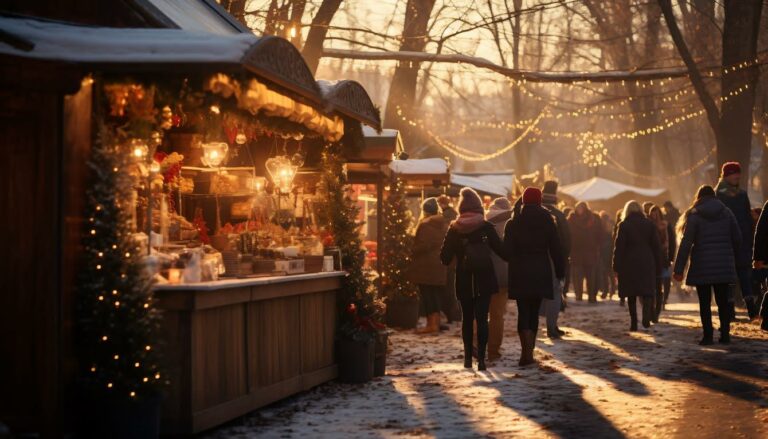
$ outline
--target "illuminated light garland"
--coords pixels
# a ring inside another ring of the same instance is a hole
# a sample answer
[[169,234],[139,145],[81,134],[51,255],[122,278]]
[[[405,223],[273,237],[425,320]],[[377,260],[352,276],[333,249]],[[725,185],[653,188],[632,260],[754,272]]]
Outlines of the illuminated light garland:
[[708,162],[715,153],[717,147],[713,147],[704,157],[682,172],[672,175],[665,175],[655,176],[637,173],[628,169],[617,160],[613,158],[610,154],[606,156],[606,158],[610,165],[619,170],[633,177],[642,178],[650,180],[656,180],[660,179],[669,180],[685,177],[693,173],[697,169]]
[[608,153],[608,151],[602,139],[593,135],[591,132],[585,132],[579,139],[577,147],[577,151],[581,152],[582,162],[586,165],[591,168],[602,166],[607,164],[606,158]]
[[512,142],[492,153],[482,154],[457,145],[443,139],[424,126],[414,121],[409,121],[403,116],[400,108],[398,107],[397,111],[403,121],[412,126],[422,129],[439,146],[445,149],[452,154],[467,161],[486,161],[500,156],[517,146],[523,140],[548,112],[548,107],[545,107],[535,120],[525,129],[521,135]]

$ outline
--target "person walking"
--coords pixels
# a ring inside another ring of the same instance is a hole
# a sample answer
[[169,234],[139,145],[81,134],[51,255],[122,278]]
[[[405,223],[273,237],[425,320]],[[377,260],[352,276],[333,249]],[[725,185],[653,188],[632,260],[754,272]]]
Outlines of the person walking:
[[653,301],[656,289],[656,280],[661,270],[661,253],[658,234],[653,223],[645,217],[641,205],[633,200],[626,203],[618,229],[613,255],[613,270],[617,274],[619,295],[626,298],[631,320],[630,331],[637,331],[637,313],[636,304],[638,296],[642,303],[642,323],[645,328],[649,328],[653,317]]
[[658,324],[661,312],[665,307],[670,293],[671,283],[671,272],[670,267],[675,255],[676,250],[675,235],[672,225],[667,222],[660,207],[654,205],[650,211],[649,219],[654,223],[659,239],[661,249],[662,263],[662,270],[657,282],[655,302],[655,306],[653,322]]
[[663,205],[664,219],[674,228],[677,224],[680,217],[680,212],[674,205],[670,200],[666,200]]
[[[518,321],[517,325],[521,346],[520,366],[525,366],[536,362],[533,355],[538,327],[538,313],[543,299],[553,300],[555,294],[560,294],[565,277],[565,265],[555,220],[550,212],[542,206],[542,192],[538,188],[530,187],[523,192],[523,206],[506,225],[504,235],[504,248],[508,257],[509,289],[509,298],[516,300],[518,311]],[[557,280],[557,288],[553,284],[553,278]]]
[[615,285],[612,267],[613,231],[615,226],[614,222],[609,213],[605,211],[599,212],[600,223],[603,232],[601,236],[600,249],[600,257],[598,269],[598,289],[602,291],[601,297],[605,300],[613,296],[615,292]]
[[582,301],[585,281],[586,280],[588,298],[590,303],[596,303],[597,289],[597,275],[596,271],[600,253],[600,236],[602,232],[599,219],[590,209],[586,202],[579,202],[572,213],[568,218],[568,222],[572,238],[571,257],[572,277],[576,299]]
[[730,324],[733,304],[729,302],[729,285],[737,281],[736,261],[741,241],[741,232],[734,214],[717,197],[712,186],[704,185],[698,189],[693,205],[685,211],[678,224],[678,235],[682,236],[675,260],[673,273],[676,281],[682,281],[686,264],[690,261],[685,284],[695,287],[699,298],[700,315],[703,329],[703,336],[700,345],[709,345],[713,344],[713,331],[711,309],[711,299],[713,289],[720,319],[720,343],[730,343]]
[[411,252],[411,262],[408,273],[408,279],[414,284],[418,286],[422,307],[427,319],[427,323],[425,327],[417,329],[417,333],[426,334],[435,333],[440,330],[440,321],[441,301],[446,284],[446,267],[440,263],[439,254],[442,242],[448,228],[448,221],[439,212],[438,201],[434,198],[427,198],[422,204],[422,216],[417,226]]
[[[768,268],[768,200],[763,207],[756,225],[755,232],[753,258],[754,268],[763,274]],[[761,329],[768,332],[768,294],[766,294],[762,301],[761,313],[762,318]],[[763,277],[763,282],[766,281]]]
[[[508,291],[508,285],[507,262],[496,254],[492,254],[491,257],[493,263],[499,291],[491,296],[489,308],[489,326],[488,349],[487,357],[490,362],[497,360],[501,357],[501,350],[504,328],[504,319],[506,310]],[[510,201],[506,198],[501,197],[494,199],[486,215],[486,220],[493,225],[499,237],[503,236],[505,224],[511,218],[512,212],[512,207]]]
[[736,270],[740,289],[747,308],[750,319],[754,318],[758,311],[755,298],[752,293],[752,265],[753,225],[751,217],[751,205],[747,192],[740,187],[741,171],[741,165],[737,162],[728,162],[722,165],[721,175],[716,188],[717,197],[735,216],[741,235],[742,244],[736,255]]
[[[461,319],[461,312],[456,298],[455,283],[455,268],[450,266],[447,268],[446,285],[441,302],[441,310],[446,315],[448,324]],[[442,194],[437,199],[443,216],[449,223],[453,221],[458,217],[458,213],[453,206],[451,198],[447,194]]]
[[[542,191],[542,205],[555,219],[564,266],[564,278],[568,280],[569,268],[569,261],[571,246],[571,238],[567,218],[564,213],[556,207],[558,202],[557,196],[558,182],[551,180],[545,182]],[[558,323],[559,315],[562,309],[564,297],[567,291],[565,285],[555,291],[553,295],[553,300],[544,299],[542,303],[542,314],[546,317],[547,329],[547,336],[552,339],[558,339],[567,334],[559,328]],[[555,288],[559,287],[557,278],[553,275],[553,284]]]
[[491,256],[491,251],[504,259],[506,258],[501,241],[493,225],[485,220],[482,200],[473,189],[465,187],[460,192],[460,198],[458,206],[459,216],[448,228],[440,253],[440,259],[444,265],[456,264],[456,296],[461,306],[462,316],[462,337],[464,345],[464,367],[472,368],[473,324],[476,320],[478,336],[478,370],[486,370],[485,357],[488,340],[488,315],[491,296],[498,292],[498,285]]
[[[614,225],[612,231],[611,238],[612,248],[615,242],[618,232],[619,226],[622,220],[624,210],[623,208],[616,211]],[[614,271],[612,274],[612,282],[615,286],[615,291],[619,290],[618,289],[617,279],[615,273]],[[625,306],[625,302],[626,298],[620,295],[619,296],[619,304],[621,307]],[[613,253],[611,253],[611,265],[613,262]]]

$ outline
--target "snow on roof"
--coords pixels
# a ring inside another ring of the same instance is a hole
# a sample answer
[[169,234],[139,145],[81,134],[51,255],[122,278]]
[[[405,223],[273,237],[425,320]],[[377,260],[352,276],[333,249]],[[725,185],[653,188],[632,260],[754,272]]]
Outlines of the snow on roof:
[[498,184],[491,181],[480,176],[471,176],[451,173],[450,180],[452,185],[471,187],[477,191],[489,194],[503,196],[508,196],[511,190],[511,182],[504,184]]
[[203,1],[177,0],[147,0],[158,9],[172,21],[182,29],[190,31],[199,31],[208,32],[221,35],[230,35],[240,33],[240,31]]
[[[368,137],[372,138],[377,137],[392,138],[396,138],[400,131],[393,129],[382,129],[382,133],[377,133],[375,129],[365,125],[363,127],[363,133],[364,137]],[[318,81],[319,85],[322,81]],[[434,160],[432,159],[424,159],[427,160]]]
[[[443,158],[431,158],[429,159],[420,159],[394,160],[390,162],[389,166],[392,171],[399,174],[426,175],[432,174],[439,175],[448,173],[448,164]],[[392,132],[397,130],[388,130]],[[366,127],[364,127],[364,133],[365,131]]]
[[642,188],[628,185],[599,177],[594,177],[588,180],[560,187],[560,191],[580,201],[591,201],[608,200],[626,192],[630,192],[647,197],[657,197],[664,193],[667,189],[656,189]]
[[0,17],[0,29],[19,38],[34,43],[34,49],[27,51],[0,41],[0,54],[6,54],[29,58],[79,63],[170,63],[175,62],[198,63],[239,63],[248,49],[259,40],[255,35],[243,33],[228,35],[221,35],[177,29],[115,28],[84,26],[41,20]]
[[456,175],[475,178],[484,181],[497,187],[505,189],[507,191],[502,195],[508,195],[511,191],[514,184],[514,171],[505,171],[503,172],[481,173],[467,173],[457,172],[453,174]]

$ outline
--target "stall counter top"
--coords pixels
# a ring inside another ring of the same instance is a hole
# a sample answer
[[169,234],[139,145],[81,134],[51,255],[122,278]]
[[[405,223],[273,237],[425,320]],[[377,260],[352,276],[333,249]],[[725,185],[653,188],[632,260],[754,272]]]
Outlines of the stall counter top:
[[342,276],[347,273],[343,271],[334,271],[332,272],[323,272],[285,275],[262,277],[221,279],[216,281],[211,281],[195,283],[172,284],[156,284],[153,290],[160,291],[213,291],[217,290],[244,287],[275,284],[303,280],[330,278]]

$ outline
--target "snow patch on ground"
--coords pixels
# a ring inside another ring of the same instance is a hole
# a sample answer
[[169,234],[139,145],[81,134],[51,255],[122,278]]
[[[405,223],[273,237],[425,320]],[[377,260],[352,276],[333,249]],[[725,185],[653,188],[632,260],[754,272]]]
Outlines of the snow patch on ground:
[[640,332],[628,333],[628,312],[614,300],[593,305],[571,302],[560,324],[569,334],[562,340],[551,342],[541,330],[537,344],[538,367],[518,368],[519,344],[515,331],[516,309],[510,301],[506,320],[503,358],[483,373],[462,368],[462,348],[458,324],[438,336],[419,336],[407,331],[392,335],[387,375],[363,386],[332,382],[245,416],[207,434],[206,438],[225,438],[411,437],[460,438],[473,437],[768,437],[768,335],[756,324],[743,321],[734,324],[732,345],[697,346],[700,334],[697,304],[684,296],[681,303],[670,304],[659,325]]

